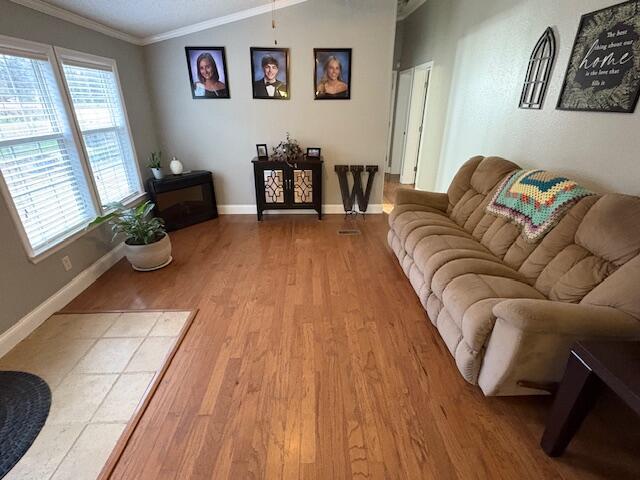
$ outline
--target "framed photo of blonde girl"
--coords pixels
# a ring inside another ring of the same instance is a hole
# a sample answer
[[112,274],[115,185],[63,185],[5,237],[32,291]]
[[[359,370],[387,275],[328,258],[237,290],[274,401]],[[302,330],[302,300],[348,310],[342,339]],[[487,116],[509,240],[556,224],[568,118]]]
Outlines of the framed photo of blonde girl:
[[348,48],[314,48],[315,67],[314,76],[314,91],[316,100],[346,100],[350,99],[351,87],[351,75],[352,77],[351,65],[352,49]]

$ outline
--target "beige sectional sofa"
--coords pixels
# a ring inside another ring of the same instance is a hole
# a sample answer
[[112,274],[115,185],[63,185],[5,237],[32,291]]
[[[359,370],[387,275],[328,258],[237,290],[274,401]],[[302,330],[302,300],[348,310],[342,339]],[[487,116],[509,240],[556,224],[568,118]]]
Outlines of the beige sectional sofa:
[[528,243],[520,234],[520,228],[504,219],[485,212],[486,205],[505,176],[520,168],[516,164],[497,157],[474,157],[461,166],[446,194],[400,189],[389,222],[388,242],[420,300],[454,358],[461,374],[470,383],[479,385],[485,395],[517,395],[546,393],[542,390],[523,387],[521,381],[542,384],[559,380],[564,370],[570,344],[575,340],[588,338],[599,339],[640,338],[640,197],[617,194],[587,196],[576,202],[546,236],[537,243]]

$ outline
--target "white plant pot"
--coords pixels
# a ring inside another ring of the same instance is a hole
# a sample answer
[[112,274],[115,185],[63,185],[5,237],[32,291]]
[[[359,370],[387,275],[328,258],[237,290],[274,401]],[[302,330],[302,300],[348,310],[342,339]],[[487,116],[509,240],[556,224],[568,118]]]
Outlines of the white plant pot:
[[155,179],[159,180],[165,177],[164,176],[164,175],[161,169],[162,168],[151,168],[152,172]]
[[150,271],[159,269],[167,265],[172,262],[171,249],[171,243],[168,234],[165,233],[164,237],[160,240],[154,243],[146,245],[128,245],[125,241],[124,248],[125,256],[135,270],[142,271]]

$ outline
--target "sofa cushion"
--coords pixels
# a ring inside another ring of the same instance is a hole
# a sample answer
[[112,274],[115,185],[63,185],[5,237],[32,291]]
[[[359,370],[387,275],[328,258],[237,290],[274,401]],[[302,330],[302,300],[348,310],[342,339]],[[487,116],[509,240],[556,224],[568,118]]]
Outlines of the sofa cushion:
[[640,295],[638,295],[638,286],[640,283],[640,256],[637,256],[620,268],[603,282],[584,297],[580,303],[601,306],[608,306],[616,308],[634,317],[640,321]]
[[557,280],[569,270],[565,267],[560,268],[555,264],[556,258],[565,249],[574,244],[576,231],[586,214],[599,198],[595,196],[591,196],[583,199],[573,206],[560,221],[535,248],[520,266],[519,271],[528,279],[529,283],[534,283],[535,288],[547,296]]
[[[478,256],[476,253],[468,253],[469,251],[491,256],[489,251],[472,238],[461,233],[462,234],[442,234],[423,237],[416,245],[411,254],[414,260],[424,274],[429,271],[426,266],[430,260],[440,252],[451,252],[448,257],[445,257],[445,263],[454,259],[461,258],[474,257]],[[438,268],[443,265],[437,264],[433,264],[433,268]],[[485,255],[479,255],[482,259]],[[436,272],[434,270],[430,275]]]
[[450,227],[460,231],[463,230],[445,215],[431,212],[418,211],[404,213],[398,216],[392,226],[392,228],[404,243],[409,235],[417,228],[429,226],[439,226]]
[[[423,225],[413,228],[409,234],[405,236],[404,244],[406,251],[412,255],[419,244],[424,244],[428,237],[441,236],[454,239],[467,239],[473,241],[470,235],[454,224],[445,224],[439,225]],[[405,229],[402,233],[404,234],[409,229]]]
[[442,268],[451,262],[461,259],[476,259],[485,260],[493,262],[500,262],[500,260],[492,254],[479,246],[478,248],[462,248],[441,250],[430,255],[421,253],[416,261],[416,264],[423,274],[424,280],[427,286],[426,292],[431,293],[431,286],[433,282],[433,276]]
[[601,197],[586,214],[577,231],[575,237],[576,243],[582,246],[597,256],[617,266],[622,265],[640,253],[640,198],[621,194],[608,194]]
[[[520,168],[515,164],[499,157],[491,157],[481,158],[475,157],[464,165],[454,179],[449,194],[452,207],[450,216],[459,226],[465,226],[470,232],[476,225],[467,221],[476,216],[473,214],[484,208],[487,200],[487,195],[492,192],[501,180],[511,172]],[[475,166],[472,172],[469,167]],[[453,199],[451,191],[455,192]],[[477,216],[477,220],[481,218]]]
[[389,215],[388,222],[390,227],[393,227],[396,222],[398,217],[404,214],[410,213],[421,212],[426,212],[436,214],[440,216],[448,218],[445,213],[432,207],[422,205],[406,204],[401,205],[396,205],[392,211]]
[[434,274],[431,284],[431,288],[434,293],[441,298],[444,298],[443,293],[451,282],[459,276],[467,274],[477,274],[507,278],[515,280],[522,283],[526,283],[520,273],[497,260],[493,259],[471,258],[460,258],[449,262],[443,266]]
[[471,179],[479,164],[484,160],[484,156],[475,156],[464,163],[460,168],[454,177],[447,191],[451,208],[456,205],[469,189],[471,185]]

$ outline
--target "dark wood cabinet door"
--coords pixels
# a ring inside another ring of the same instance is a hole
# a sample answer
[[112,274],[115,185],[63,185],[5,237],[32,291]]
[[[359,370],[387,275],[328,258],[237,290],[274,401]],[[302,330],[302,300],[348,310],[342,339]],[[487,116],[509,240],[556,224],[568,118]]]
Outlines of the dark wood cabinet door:
[[291,178],[290,182],[291,204],[296,206],[301,205],[306,205],[310,207],[314,207],[314,183],[317,175],[311,167],[302,166],[302,167],[291,169]]
[[283,168],[274,167],[272,168],[263,168],[261,172],[262,189],[262,201],[267,208],[270,205],[285,205],[287,202],[287,186],[288,178],[287,171]]

